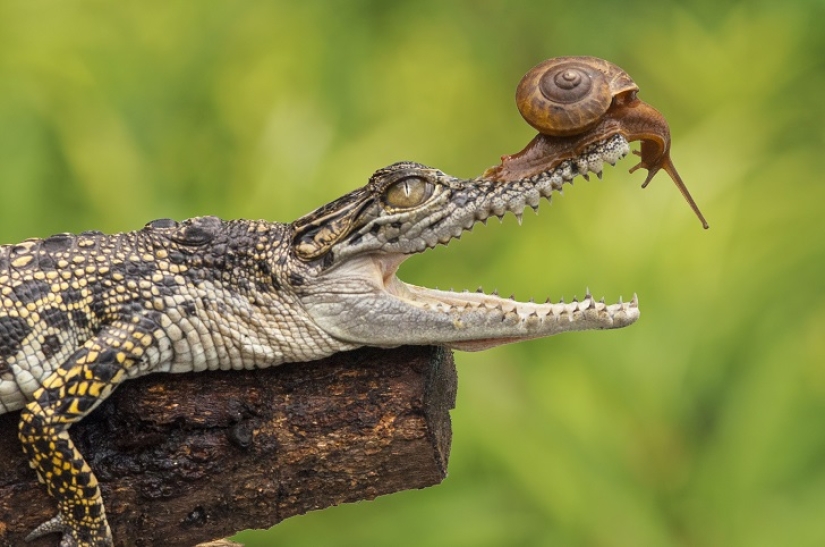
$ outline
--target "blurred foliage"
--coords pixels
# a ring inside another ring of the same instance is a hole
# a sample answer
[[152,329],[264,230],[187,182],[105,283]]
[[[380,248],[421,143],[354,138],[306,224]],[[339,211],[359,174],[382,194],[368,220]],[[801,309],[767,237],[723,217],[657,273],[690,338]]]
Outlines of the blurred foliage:
[[58,2],[1,0],[0,5],[0,234],[4,243],[63,231],[136,229],[152,218],[205,215],[290,220],[365,182],[373,170],[399,159],[417,160],[465,177],[478,174],[504,153],[516,152],[533,134],[514,109],[512,95],[522,73],[544,58],[570,53],[606,57],[626,69],[642,88],[641,96],[664,112],[672,124],[674,160],[712,226],[704,232],[665,175],[641,192],[642,174],[627,175],[632,159],[605,173],[605,181],[580,182],[520,227],[511,216],[501,225],[480,227],[460,241],[410,260],[401,273],[406,280],[430,286],[499,288],[520,298],[582,295],[587,286],[611,300],[637,291],[643,312],[641,321],[625,331],[574,334],[457,357],[461,376],[449,479],[441,486],[294,518],[268,531],[238,535],[249,547],[275,545],[588,546],[817,546],[825,544],[825,289],[825,190],[819,164],[825,138],[825,35],[821,30],[825,9],[821,2],[600,1],[348,2]]

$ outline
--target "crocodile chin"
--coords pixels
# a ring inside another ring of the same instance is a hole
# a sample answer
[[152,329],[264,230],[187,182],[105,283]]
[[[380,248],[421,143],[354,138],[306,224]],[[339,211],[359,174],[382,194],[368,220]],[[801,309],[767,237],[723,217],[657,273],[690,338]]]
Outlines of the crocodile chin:
[[582,300],[536,303],[498,297],[497,293],[443,291],[405,283],[396,276],[400,264],[409,256],[448,242],[492,216],[500,218],[509,212],[520,218],[526,207],[538,208],[541,198],[549,199],[577,176],[592,172],[601,177],[603,163],[614,164],[629,152],[628,143],[620,134],[587,147],[579,156],[556,163],[545,170],[517,180],[494,180],[483,176],[465,181],[419,164],[402,162],[377,171],[368,185],[295,222],[298,256],[317,266],[316,277],[301,298],[304,307],[322,331],[344,342],[367,345],[438,344],[469,351],[570,331],[619,328],[634,323],[639,317],[637,298],[612,304],[594,300],[588,291]]

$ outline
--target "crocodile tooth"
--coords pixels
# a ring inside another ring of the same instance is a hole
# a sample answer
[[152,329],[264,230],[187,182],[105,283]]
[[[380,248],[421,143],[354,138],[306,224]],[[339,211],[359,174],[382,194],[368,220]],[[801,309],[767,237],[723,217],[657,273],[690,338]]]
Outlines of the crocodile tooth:
[[484,293],[482,286],[479,286],[476,291],[477,293],[482,294]]

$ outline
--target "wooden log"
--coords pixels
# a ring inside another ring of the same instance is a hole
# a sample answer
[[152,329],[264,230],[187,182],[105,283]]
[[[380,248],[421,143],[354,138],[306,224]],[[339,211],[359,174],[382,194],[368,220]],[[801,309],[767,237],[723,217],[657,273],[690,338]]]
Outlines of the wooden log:
[[[126,383],[89,417],[69,431],[99,478],[116,547],[188,547],[251,528],[267,528],[291,516],[342,503],[372,499],[379,495],[437,484],[445,478],[451,439],[449,411],[455,402],[456,374],[451,352],[442,348],[409,346],[390,350],[366,348],[310,363],[289,364],[262,370],[153,375]],[[55,506],[28,466],[17,438],[18,412],[0,416],[0,547],[23,545],[24,536],[55,513]],[[57,534],[30,542],[29,547],[53,547],[59,543]]]

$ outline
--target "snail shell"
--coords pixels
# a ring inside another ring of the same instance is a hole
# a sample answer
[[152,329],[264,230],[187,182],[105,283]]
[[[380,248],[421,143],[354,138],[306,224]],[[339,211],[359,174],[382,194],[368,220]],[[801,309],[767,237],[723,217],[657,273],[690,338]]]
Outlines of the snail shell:
[[546,60],[529,71],[520,82],[516,94],[517,107],[525,120],[542,134],[554,136],[569,136],[582,133],[597,125],[609,108],[615,97],[628,93],[635,93],[639,89],[629,75],[617,66],[604,60],[592,57],[580,56],[576,57],[560,57]]

